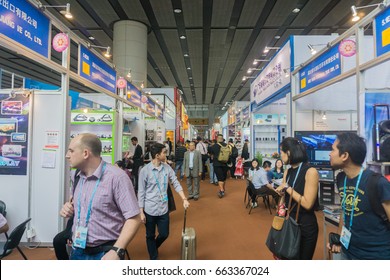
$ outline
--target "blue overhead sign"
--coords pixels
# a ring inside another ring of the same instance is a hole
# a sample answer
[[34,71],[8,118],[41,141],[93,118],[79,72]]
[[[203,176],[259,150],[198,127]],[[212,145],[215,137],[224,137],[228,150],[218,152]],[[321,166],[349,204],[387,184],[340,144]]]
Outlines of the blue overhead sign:
[[104,88],[113,93],[116,93],[116,71],[106,63],[95,55],[90,50],[83,46],[79,44],[79,75],[87,79],[95,84]]
[[341,62],[339,50],[339,46],[338,44],[329,50],[321,55],[309,64],[307,65],[299,71],[300,87],[300,93],[301,93],[321,84],[341,74]]
[[127,86],[126,99],[139,107],[141,107],[141,100],[142,94],[138,89],[138,88],[133,85],[129,82],[127,82]]
[[376,51],[376,55],[379,56],[384,54],[390,51],[390,6],[375,18],[375,33]]
[[0,0],[0,32],[11,39],[40,54],[47,58],[49,57],[49,46],[50,24],[50,20],[36,8],[27,1],[25,0]]

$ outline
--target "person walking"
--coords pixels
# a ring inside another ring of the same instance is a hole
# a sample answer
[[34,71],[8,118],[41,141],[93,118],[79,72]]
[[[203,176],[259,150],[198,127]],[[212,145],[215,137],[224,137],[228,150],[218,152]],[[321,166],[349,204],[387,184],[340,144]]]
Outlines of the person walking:
[[186,175],[186,180],[188,192],[188,199],[194,199],[196,202],[199,198],[199,178],[202,174],[203,163],[200,152],[197,150],[195,150],[195,143],[190,141],[189,150],[185,152],[184,157],[184,164],[183,162],[185,177]]
[[[173,169],[165,162],[166,160],[167,150],[164,144],[156,143],[151,148],[152,162],[146,165],[141,169],[139,179],[138,201],[139,205],[141,220],[145,225],[146,229],[146,240],[148,252],[151,260],[155,260],[158,259],[158,249],[169,236],[169,222],[168,199],[168,181],[170,181],[172,185],[183,201],[183,208],[188,208],[190,204],[185,196],[181,186],[177,179]],[[156,238],[156,227],[158,230],[158,235]]]
[[177,171],[181,172],[180,173],[180,180],[182,180],[184,175],[183,160],[184,162],[184,155],[187,150],[183,145],[183,143],[179,141],[178,141],[176,145],[175,156],[175,173],[177,176]]
[[201,180],[204,181],[206,172],[207,170],[206,164],[209,158],[207,150],[207,146],[203,141],[203,139],[199,136],[197,137],[196,150],[200,152],[203,166],[202,169],[202,171]]

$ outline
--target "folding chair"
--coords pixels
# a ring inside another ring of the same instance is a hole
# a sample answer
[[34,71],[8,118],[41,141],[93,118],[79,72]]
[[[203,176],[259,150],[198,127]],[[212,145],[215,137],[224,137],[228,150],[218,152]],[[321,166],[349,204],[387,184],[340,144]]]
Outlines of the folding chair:
[[7,238],[7,239],[5,243],[4,242],[0,243],[0,248],[3,248],[3,252],[1,253],[0,258],[1,259],[9,255],[12,251],[12,250],[16,248],[18,250],[25,260],[27,260],[26,256],[19,247],[19,244],[24,233],[26,229],[26,225],[30,222],[31,218],[28,218],[28,219],[16,227],[8,237],[6,234]]

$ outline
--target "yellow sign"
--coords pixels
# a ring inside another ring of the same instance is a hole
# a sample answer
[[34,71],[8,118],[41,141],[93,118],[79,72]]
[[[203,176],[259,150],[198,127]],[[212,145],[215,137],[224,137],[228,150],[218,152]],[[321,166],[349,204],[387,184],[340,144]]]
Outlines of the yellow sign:
[[301,81],[301,89],[305,88],[307,84],[306,82],[306,78],[303,78]]
[[390,28],[388,28],[382,32],[382,47],[384,47],[390,44]]

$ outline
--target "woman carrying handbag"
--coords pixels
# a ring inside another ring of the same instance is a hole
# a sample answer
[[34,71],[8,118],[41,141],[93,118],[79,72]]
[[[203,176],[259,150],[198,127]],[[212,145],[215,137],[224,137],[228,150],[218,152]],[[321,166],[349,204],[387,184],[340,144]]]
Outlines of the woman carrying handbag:
[[[290,217],[295,218],[298,210],[299,212],[298,223],[300,224],[301,234],[299,259],[304,260],[309,260],[313,258],[318,236],[318,225],[314,210],[318,207],[318,186],[319,176],[317,170],[311,167],[307,164],[308,158],[305,146],[298,140],[289,136],[283,140],[281,144],[281,158],[284,164],[292,166],[284,172],[283,183],[276,190],[281,196],[285,196],[285,202],[289,201],[292,193],[292,199]],[[294,206],[300,202],[300,209]]]

